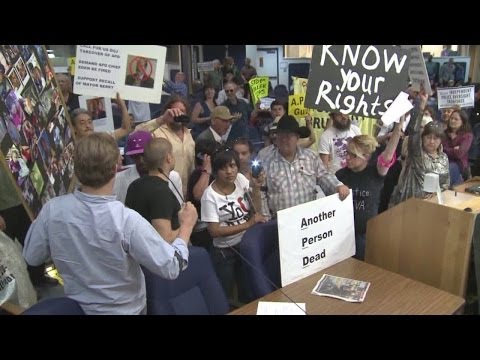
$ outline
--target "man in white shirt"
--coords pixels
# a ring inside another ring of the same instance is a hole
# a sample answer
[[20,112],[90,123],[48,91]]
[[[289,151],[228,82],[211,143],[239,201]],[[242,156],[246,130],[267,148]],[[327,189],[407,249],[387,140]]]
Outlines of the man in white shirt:
[[361,135],[361,131],[357,126],[352,124],[351,119],[346,115],[339,112],[335,112],[330,114],[330,115],[333,120],[333,126],[324,131],[319,140],[318,147],[320,157],[324,165],[331,174],[334,174],[346,165],[347,142],[356,135]]

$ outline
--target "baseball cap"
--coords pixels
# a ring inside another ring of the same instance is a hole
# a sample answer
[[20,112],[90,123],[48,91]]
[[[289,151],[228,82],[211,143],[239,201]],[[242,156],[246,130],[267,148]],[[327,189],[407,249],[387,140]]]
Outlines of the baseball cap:
[[232,116],[229,109],[225,106],[218,106],[214,108],[214,109],[211,113],[211,119],[219,118],[223,120],[230,120],[234,118],[234,116]]
[[127,142],[126,150],[125,154],[128,155],[143,154],[145,145],[149,143],[152,138],[151,132],[143,131],[139,130],[129,135]]

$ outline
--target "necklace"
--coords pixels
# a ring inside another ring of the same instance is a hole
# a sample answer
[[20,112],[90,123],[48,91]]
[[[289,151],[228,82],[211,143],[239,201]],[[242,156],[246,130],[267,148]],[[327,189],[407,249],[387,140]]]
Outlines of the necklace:
[[228,195],[230,195],[234,192],[235,188],[235,186],[232,191],[226,191],[223,189],[215,182],[215,184],[214,184],[217,191],[221,193],[221,195],[224,195],[226,200],[228,200]]
[[[182,201],[183,204],[185,204],[185,201],[182,193],[180,193],[180,192],[170,178],[164,173],[162,169],[159,168],[158,170],[160,173],[160,175],[165,177],[167,182],[171,184],[174,189],[179,196]],[[163,177],[159,177],[161,178],[164,180],[166,180],[162,178]]]

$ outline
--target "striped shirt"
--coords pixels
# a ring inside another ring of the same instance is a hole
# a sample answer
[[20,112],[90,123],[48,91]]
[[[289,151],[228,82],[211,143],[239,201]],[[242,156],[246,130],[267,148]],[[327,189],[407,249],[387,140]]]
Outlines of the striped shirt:
[[317,199],[316,185],[319,185],[325,194],[330,195],[336,192],[336,187],[343,184],[333,175],[328,173],[318,155],[309,149],[302,148],[297,146],[297,151],[294,160],[291,162],[287,161],[279,152],[277,148],[270,152],[263,161],[263,164],[267,178],[267,184],[269,199],[269,207],[273,214],[280,210],[308,202]]

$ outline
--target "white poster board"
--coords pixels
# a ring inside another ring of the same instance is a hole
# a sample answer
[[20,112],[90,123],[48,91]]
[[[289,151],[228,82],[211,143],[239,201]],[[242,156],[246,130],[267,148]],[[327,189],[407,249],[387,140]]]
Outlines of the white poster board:
[[278,212],[279,251],[280,255],[281,275],[282,286],[285,286],[335,264],[355,254],[354,216],[352,196],[351,191],[349,196],[344,201],[340,200],[338,194],[336,194],[293,207]]
[[448,108],[457,105],[464,108],[474,107],[474,86],[466,86],[464,87],[440,88],[437,89],[438,97],[438,108],[441,109]]
[[197,68],[198,72],[205,72],[214,71],[214,62],[212,61],[208,61],[210,62],[201,62],[197,63]]
[[412,83],[412,88],[416,91],[420,91],[422,85],[423,85],[427,94],[431,95],[432,91],[423,55],[420,45],[401,45],[401,48],[405,49],[410,51],[410,62],[408,70],[409,77]]
[[161,46],[145,45],[77,45],[76,56],[74,90],[75,94],[100,97],[115,98],[118,91],[124,100],[132,100],[159,104],[161,100],[166,52],[166,48]]
[[79,102],[80,108],[88,109],[91,113],[95,132],[110,132],[114,131],[114,125],[111,102],[111,98],[99,97],[79,96]]

